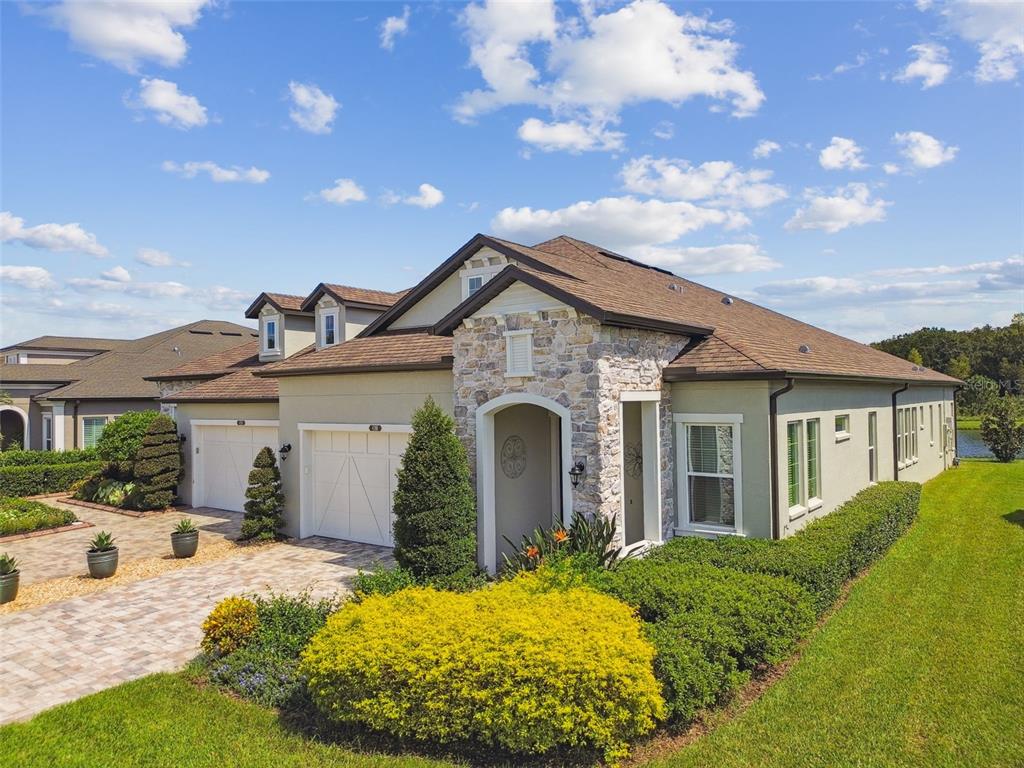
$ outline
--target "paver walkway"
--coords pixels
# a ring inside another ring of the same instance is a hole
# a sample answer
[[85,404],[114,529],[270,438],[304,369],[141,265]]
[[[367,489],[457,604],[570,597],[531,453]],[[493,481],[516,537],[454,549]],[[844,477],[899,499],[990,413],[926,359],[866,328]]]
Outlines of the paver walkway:
[[0,551],[6,552],[18,560],[21,573],[20,584],[25,585],[56,578],[87,573],[86,554],[89,541],[101,530],[112,532],[120,550],[119,556],[121,563],[140,558],[165,555],[171,553],[170,534],[177,522],[184,517],[190,517],[200,530],[201,546],[204,541],[225,537],[236,538],[240,528],[242,517],[241,513],[208,508],[198,508],[172,512],[141,518],[71,505],[52,499],[47,499],[46,504],[73,511],[79,519],[93,523],[93,527],[9,541],[0,546]]
[[198,652],[203,619],[221,598],[244,592],[299,592],[308,589],[315,597],[345,592],[358,569],[367,569],[377,562],[391,563],[391,549],[321,538],[312,538],[241,553],[231,558],[170,572],[159,576],[53,604],[0,616],[0,723],[25,719],[49,707],[155,672],[179,669]]

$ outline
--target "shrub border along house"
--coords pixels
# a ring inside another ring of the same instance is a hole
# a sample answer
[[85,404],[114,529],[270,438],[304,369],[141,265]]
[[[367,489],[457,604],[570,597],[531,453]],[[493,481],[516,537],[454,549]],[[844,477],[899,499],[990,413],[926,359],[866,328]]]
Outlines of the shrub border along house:
[[[561,555],[556,548],[536,569],[464,594],[416,585],[402,569],[377,579],[378,594],[356,594],[314,634],[317,622],[305,620],[285,651],[276,643],[252,640],[264,630],[257,597],[255,619],[237,623],[225,603],[217,607],[204,627],[211,652],[205,666],[209,679],[259,703],[290,707],[316,706],[327,720],[459,749],[496,748],[519,755],[596,750],[612,763],[625,755],[630,742],[660,723],[683,728],[705,710],[726,702],[744,683],[785,659],[840,596],[845,583],[883,555],[916,518],[921,486],[907,482],[887,482],[868,489],[792,538],[746,546],[738,539],[678,539],[614,569],[603,568],[590,553]],[[215,628],[232,634],[229,648],[213,638]],[[632,665],[642,656],[643,682]],[[292,620],[279,618],[277,633]],[[618,642],[629,633],[628,649]]]

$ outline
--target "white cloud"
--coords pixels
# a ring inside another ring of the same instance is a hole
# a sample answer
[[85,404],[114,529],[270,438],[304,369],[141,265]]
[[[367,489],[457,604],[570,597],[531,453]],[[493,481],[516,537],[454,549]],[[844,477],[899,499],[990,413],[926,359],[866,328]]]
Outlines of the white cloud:
[[73,278],[68,280],[68,285],[78,292],[89,292],[98,291],[119,293],[146,298],[182,298],[188,295],[191,291],[189,287],[181,283],[173,281],[159,282],[134,282],[127,270],[117,273],[118,268],[104,273],[102,278]]
[[781,147],[777,142],[765,139],[761,139],[752,152],[753,157],[760,159],[768,157],[773,153],[781,151]]
[[900,173],[901,169],[899,165],[894,163],[884,163],[882,167],[884,172],[889,175],[894,175]]
[[213,286],[208,288],[195,290],[192,295],[193,299],[209,308],[223,311],[244,308],[251,300],[252,294],[247,292],[222,286]]
[[536,118],[527,118],[519,128],[518,133],[520,139],[546,152],[564,150],[575,154],[586,151],[610,151],[622,149],[625,134],[613,131],[606,131],[602,125],[595,123],[586,124],[576,121],[546,123]]
[[908,82],[919,78],[922,82],[922,90],[934,87],[944,82],[952,70],[949,57],[949,52],[946,47],[936,43],[923,43],[912,46],[907,50],[916,57],[903,69],[892,78],[897,81]]
[[324,92],[317,86],[313,84],[303,84],[292,81],[288,84],[293,106],[289,114],[291,118],[301,129],[314,134],[329,134],[332,130],[332,124],[341,105],[331,95]]
[[189,262],[176,260],[167,252],[152,248],[140,248],[137,252],[135,259],[138,262],[151,267],[161,268],[168,267],[186,267],[190,266]]
[[977,46],[980,58],[974,74],[977,81],[986,83],[1015,80],[1024,64],[1024,5],[1019,2],[973,0],[969,2],[947,3],[940,11],[950,28],[961,37]]
[[66,30],[77,47],[126,71],[135,72],[142,62],[150,61],[165,67],[179,66],[185,58],[188,46],[179,28],[187,29],[195,25],[209,0],[150,0],[146,2],[82,2],[75,0],[67,0],[48,8],[47,12],[58,25]]
[[419,194],[403,198],[401,202],[426,209],[432,208],[441,204],[444,199],[444,195],[441,190],[428,183],[419,184]]
[[785,227],[789,231],[819,229],[831,234],[838,232],[850,226],[860,225],[886,220],[886,208],[892,203],[879,199],[872,199],[870,190],[866,184],[858,183],[851,183],[834,191],[833,195],[828,196],[812,190],[804,191],[807,205],[797,210],[793,217],[786,222]]
[[18,242],[33,248],[57,252],[78,251],[99,258],[106,257],[109,253],[107,248],[101,245],[94,234],[87,232],[77,223],[60,224],[49,223],[26,227],[23,219],[15,216],[6,210],[0,213],[0,242]]
[[954,146],[944,145],[941,141],[930,135],[919,131],[910,131],[903,133],[896,133],[893,137],[894,143],[901,146],[901,154],[914,166],[918,168],[932,168],[952,161],[960,148]]
[[181,164],[171,161],[165,161],[161,166],[164,171],[177,174],[185,178],[194,178],[201,173],[207,173],[211,180],[218,183],[239,182],[261,184],[267,181],[270,177],[269,171],[254,167],[244,168],[240,166],[225,168],[211,161],[191,161]]
[[479,71],[487,87],[462,94],[454,112],[457,119],[468,122],[481,115],[509,105],[524,104],[548,108],[561,122],[569,118],[588,124],[615,121],[622,107],[643,101],[661,101],[677,105],[697,96],[731,104],[735,116],[754,114],[765,99],[753,73],[738,68],[736,61],[741,47],[726,35],[732,33],[732,23],[687,14],[677,15],[673,9],[658,0],[637,0],[623,7],[600,14],[594,4],[584,4],[580,15],[559,20],[553,0],[525,4],[489,0],[467,6],[461,17],[470,49],[470,61]]
[[104,278],[118,282],[126,283],[131,281],[132,277],[128,270],[122,266],[116,266],[101,273]]
[[656,124],[652,132],[655,137],[662,140],[668,140],[674,137],[675,127],[671,121],[663,120]]
[[686,201],[639,200],[631,196],[602,198],[594,201],[581,201],[560,209],[506,208],[500,211],[490,223],[496,232],[524,242],[539,241],[565,233],[618,250],[626,250],[639,246],[664,245],[709,225],[720,225],[730,228],[745,226],[750,222],[743,214],[698,206]]
[[859,170],[867,167],[862,158],[863,150],[854,140],[837,136],[833,136],[828,147],[821,150],[819,154],[819,162],[822,167],[829,170]]
[[347,178],[340,178],[335,180],[334,186],[322,190],[318,193],[318,197],[325,201],[339,205],[343,205],[352,202],[366,201],[367,197],[365,192],[353,179]]
[[181,93],[175,83],[164,80],[143,78],[140,83],[140,88],[137,98],[126,99],[127,106],[136,109],[144,109],[153,112],[156,120],[163,124],[185,129],[204,126],[208,121],[206,110],[194,96]]
[[870,275],[880,277],[935,276],[942,276],[968,274],[982,274],[990,282],[997,282],[1000,277],[1020,284],[1024,283],[1024,257],[1018,256],[1013,256],[1005,260],[999,260],[970,263],[962,265],[939,265],[935,266],[894,268],[872,271]]
[[727,161],[710,161],[694,167],[686,161],[645,156],[626,163],[621,172],[625,188],[632,192],[690,201],[705,200],[709,205],[736,208],[763,208],[786,198],[787,194],[783,186],[766,183],[772,177],[772,171],[755,169],[744,171]]
[[13,284],[29,290],[41,291],[55,288],[56,284],[50,272],[44,268],[36,266],[26,266],[0,265],[0,281]]
[[403,9],[403,13],[401,17],[395,16],[387,17],[381,25],[380,40],[380,46],[386,50],[393,50],[396,37],[405,35],[408,31],[408,24],[410,16],[410,8],[407,4]]
[[694,275],[766,271],[778,268],[782,265],[771,258],[755,244],[745,243],[733,243],[702,247],[683,246],[675,247],[651,246],[630,249],[630,256],[646,263],[665,268],[687,275]]

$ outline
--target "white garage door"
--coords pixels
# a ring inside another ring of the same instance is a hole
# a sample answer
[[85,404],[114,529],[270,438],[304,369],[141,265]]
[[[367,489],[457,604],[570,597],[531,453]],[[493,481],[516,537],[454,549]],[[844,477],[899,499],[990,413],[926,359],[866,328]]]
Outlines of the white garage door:
[[231,426],[204,426],[200,428],[198,441],[199,453],[195,457],[199,469],[197,478],[200,490],[194,502],[198,505],[243,512],[248,478],[256,455],[266,445],[276,450],[278,443],[278,431],[276,427]]
[[408,434],[396,432],[313,431],[312,436],[312,477],[311,534],[388,546],[392,546],[392,502],[400,460],[408,441]]

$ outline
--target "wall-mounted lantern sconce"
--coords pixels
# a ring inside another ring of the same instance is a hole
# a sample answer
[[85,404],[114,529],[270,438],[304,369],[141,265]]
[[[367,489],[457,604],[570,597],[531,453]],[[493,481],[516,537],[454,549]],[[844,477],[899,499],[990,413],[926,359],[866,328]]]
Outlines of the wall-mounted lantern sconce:
[[279,450],[279,454],[282,462],[286,460],[290,454],[292,447],[290,443],[285,443],[287,444],[283,444]]
[[182,433],[180,434],[179,435],[179,443],[184,444],[187,440],[186,434]]
[[569,471],[569,475],[571,480],[572,485],[575,489],[579,485],[585,473],[585,462],[581,459],[577,459]]

